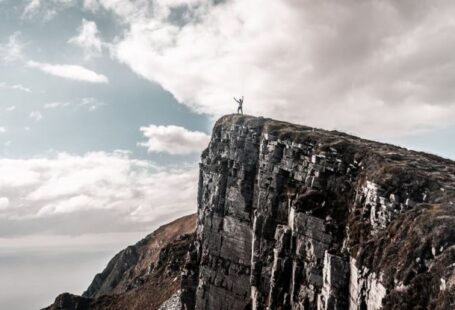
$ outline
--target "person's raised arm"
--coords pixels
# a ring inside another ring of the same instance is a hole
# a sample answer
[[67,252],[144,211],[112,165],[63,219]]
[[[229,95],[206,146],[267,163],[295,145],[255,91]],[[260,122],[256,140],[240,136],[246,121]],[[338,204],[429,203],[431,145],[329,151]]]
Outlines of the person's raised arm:
[[238,103],[240,103],[239,100],[238,100],[234,97],[232,98]]

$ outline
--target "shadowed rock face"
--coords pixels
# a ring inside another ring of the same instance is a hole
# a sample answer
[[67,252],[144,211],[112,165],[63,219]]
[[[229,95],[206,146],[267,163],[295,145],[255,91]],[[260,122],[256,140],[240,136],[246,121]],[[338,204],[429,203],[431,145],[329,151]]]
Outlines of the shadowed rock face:
[[97,274],[88,288],[83,294],[84,297],[89,297],[93,298],[108,294],[119,294],[133,289],[142,284],[141,278],[155,269],[159,264],[160,255],[163,255],[162,251],[169,251],[166,246],[171,242],[185,234],[191,233],[195,227],[195,216],[191,215],[179,219],[171,223],[164,225],[134,245],[128,247],[120,252],[110,261],[105,269],[101,273]]
[[[195,215],[183,217],[160,228],[137,243],[118,253],[108,264],[103,272],[95,276],[94,280],[82,297],[66,293],[57,297],[53,305],[49,306],[46,310],[126,310],[158,309],[165,310],[175,309],[175,300],[180,288],[180,274],[187,254],[194,241]],[[162,307],[159,307],[173,296],[173,298]]]
[[452,309],[455,305],[455,162],[438,157],[361,139],[340,133],[320,130],[267,119],[236,115],[222,117],[215,125],[209,147],[203,152],[199,183],[197,231],[196,240],[188,256],[182,279],[181,300],[185,309]]

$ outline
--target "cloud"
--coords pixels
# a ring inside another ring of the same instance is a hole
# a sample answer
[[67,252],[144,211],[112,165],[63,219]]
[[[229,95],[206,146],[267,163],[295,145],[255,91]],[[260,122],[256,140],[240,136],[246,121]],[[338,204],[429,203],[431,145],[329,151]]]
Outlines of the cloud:
[[1,126],[0,127],[0,134],[3,134],[7,132],[6,128]]
[[80,32],[76,36],[68,40],[68,43],[75,45],[83,49],[86,59],[89,59],[94,57],[98,57],[102,55],[102,49],[104,44],[100,38],[98,29],[96,23],[92,21],[88,21],[83,19],[81,25],[78,30]]
[[162,126],[150,125],[139,129],[148,140],[149,141],[140,143],[137,145],[148,148],[148,152],[162,152],[174,155],[180,155],[200,152],[207,147],[210,137],[204,133],[196,131],[190,131],[182,127],[170,125],[171,126]]
[[31,89],[24,86],[20,84],[15,84],[11,85],[3,82],[0,82],[0,88],[6,89],[17,90],[25,92],[31,92]]
[[455,79],[455,59],[451,53],[455,48],[455,25],[452,14],[455,3],[449,0],[439,0],[435,2],[395,1],[304,1],[287,0],[283,1],[237,0],[218,2],[205,0],[195,1],[158,1],[153,7],[143,6],[142,2],[104,0],[101,4],[115,13],[129,26],[114,48],[114,56],[141,76],[158,83],[173,94],[180,102],[199,112],[217,116],[236,111],[232,96],[245,95],[244,112],[331,129],[338,129],[375,138],[410,134],[453,124],[455,117],[455,92],[452,83]]
[[19,90],[25,92],[31,92],[31,89],[28,88],[19,84],[16,84],[11,86],[12,89]]
[[17,107],[13,105],[8,107],[5,109],[5,111],[10,112],[14,111],[16,108]]
[[150,14],[154,7],[156,8],[160,5],[158,0],[154,2],[147,0],[137,0],[133,1],[125,0],[98,0],[98,2],[104,9],[109,10],[113,12],[125,22],[130,22],[144,20],[142,19],[152,17],[152,15]]
[[3,61],[7,63],[12,62],[23,59],[23,50],[26,44],[22,41],[21,36],[22,36],[21,32],[18,31],[9,36],[7,42],[3,44],[0,44],[0,56],[3,60]]
[[78,65],[71,65],[51,64],[43,63],[32,61],[28,61],[27,64],[29,67],[36,68],[48,74],[68,79],[93,83],[109,83],[108,79],[105,75],[99,74],[95,72]]
[[41,1],[39,0],[30,0],[26,7],[24,9],[22,16],[24,18],[28,18],[36,14],[40,8],[41,6]]
[[67,107],[71,105],[71,103],[69,102],[49,102],[51,103],[46,103],[44,106],[45,109],[53,109]]
[[44,108],[47,109],[55,109],[72,107],[74,109],[86,109],[91,112],[96,110],[100,108],[101,107],[106,105],[105,103],[93,97],[86,97],[79,100],[81,101],[75,102],[51,102],[44,104]]
[[6,197],[9,202],[8,208],[0,208],[0,236],[38,232],[66,233],[77,234],[124,231],[138,231],[151,224],[195,211],[198,172],[197,165],[178,168],[165,168],[159,167],[148,161],[131,159],[126,152],[105,153],[101,152],[92,152],[81,156],[62,153],[52,158],[16,159],[0,159],[0,197]]
[[79,107],[86,108],[90,111],[94,111],[105,105],[105,103],[95,98],[91,97],[85,97],[87,98],[83,98],[77,106]]
[[100,6],[97,0],[84,0],[83,3],[83,8],[92,12],[96,12],[100,7]]
[[4,210],[8,208],[9,206],[9,199],[6,197],[0,197],[0,210]]
[[22,13],[22,19],[27,20],[33,19],[42,21],[46,22],[52,20],[57,14],[63,10],[73,6],[78,2],[75,0],[29,0]]
[[43,117],[42,113],[39,111],[32,111],[31,113],[30,111],[29,117],[36,121],[36,122],[40,121]]

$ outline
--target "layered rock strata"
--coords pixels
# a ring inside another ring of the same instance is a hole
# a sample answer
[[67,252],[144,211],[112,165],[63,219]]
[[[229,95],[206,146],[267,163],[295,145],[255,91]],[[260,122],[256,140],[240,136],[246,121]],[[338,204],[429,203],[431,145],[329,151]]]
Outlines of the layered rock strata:
[[181,301],[185,309],[452,309],[455,305],[455,162],[431,155],[412,151],[390,145],[364,140],[338,132],[321,130],[267,119],[236,115],[222,117],[215,125],[209,146],[202,155],[198,196],[197,235],[187,259],[183,274]]

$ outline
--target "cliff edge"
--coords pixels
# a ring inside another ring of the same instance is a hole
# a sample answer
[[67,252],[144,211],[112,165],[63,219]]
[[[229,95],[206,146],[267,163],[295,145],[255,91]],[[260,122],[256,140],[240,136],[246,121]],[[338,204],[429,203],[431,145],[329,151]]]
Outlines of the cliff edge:
[[182,309],[434,309],[454,309],[455,303],[455,162],[440,157],[362,139],[334,131],[327,131],[261,118],[239,115],[228,115],[217,121],[208,147],[201,156],[196,239],[188,256],[182,278]]

